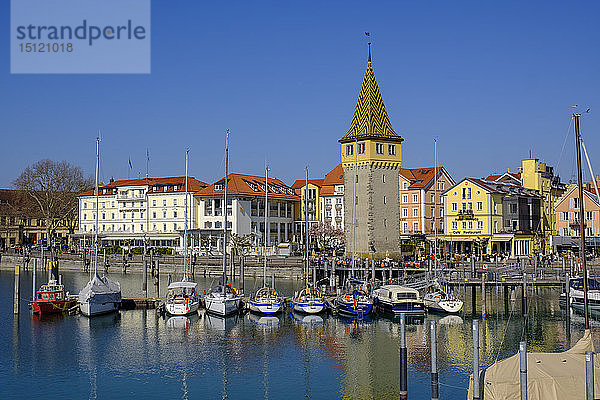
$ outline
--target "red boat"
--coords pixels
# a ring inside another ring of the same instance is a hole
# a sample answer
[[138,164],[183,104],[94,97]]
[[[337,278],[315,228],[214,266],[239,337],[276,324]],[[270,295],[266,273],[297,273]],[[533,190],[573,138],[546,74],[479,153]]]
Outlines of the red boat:
[[36,293],[36,300],[32,304],[33,313],[40,314],[40,315],[50,313],[61,313],[66,311],[77,304],[77,299],[70,299],[66,293],[62,284],[58,284],[55,280],[51,280],[46,284],[42,285]]

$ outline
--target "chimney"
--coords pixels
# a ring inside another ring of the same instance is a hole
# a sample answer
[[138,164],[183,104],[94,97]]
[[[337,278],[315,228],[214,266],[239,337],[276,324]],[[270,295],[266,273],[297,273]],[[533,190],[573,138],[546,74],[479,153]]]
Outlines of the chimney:
[[114,178],[111,177],[109,181],[109,184],[112,184],[114,182]]

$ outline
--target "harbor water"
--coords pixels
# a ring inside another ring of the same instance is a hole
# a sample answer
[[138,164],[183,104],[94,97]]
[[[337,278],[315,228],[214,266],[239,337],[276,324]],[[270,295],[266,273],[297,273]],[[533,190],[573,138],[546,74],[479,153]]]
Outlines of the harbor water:
[[[333,315],[306,316],[285,312],[276,317],[262,317],[246,314],[225,319],[205,315],[171,318],[159,317],[154,310],[132,310],[90,319],[80,315],[47,317],[32,316],[27,300],[31,297],[31,271],[21,273],[21,294],[20,315],[13,316],[14,273],[3,269],[0,273],[0,398],[7,399],[120,399],[143,398],[210,399],[399,399],[399,322],[376,316],[355,320]],[[556,288],[530,289],[527,319],[521,313],[520,289],[506,295],[500,288],[488,287],[486,299],[487,318],[483,319],[479,288],[473,304],[471,289],[457,288],[454,293],[465,301],[464,313],[455,316],[429,315],[423,320],[411,321],[407,328],[408,362],[408,399],[431,399],[429,320],[437,320],[438,366],[441,399],[466,399],[469,376],[472,370],[472,318],[480,319],[480,359],[483,367],[518,351],[518,342],[526,337],[529,351],[542,352],[563,351],[583,336],[583,318],[573,313],[568,321],[559,304],[560,289]],[[112,274],[121,284],[124,297],[142,297],[141,276],[137,274]],[[63,279],[66,289],[76,294],[89,279],[88,273],[64,272]],[[291,296],[301,286],[297,280],[277,280],[277,289],[283,296]],[[215,283],[214,278],[195,277],[200,293]],[[246,294],[262,286],[262,279],[245,280]],[[597,347],[600,337],[600,324],[592,321],[592,332]],[[161,277],[161,295],[167,286],[166,277]],[[148,292],[151,297],[155,291],[149,278]]]

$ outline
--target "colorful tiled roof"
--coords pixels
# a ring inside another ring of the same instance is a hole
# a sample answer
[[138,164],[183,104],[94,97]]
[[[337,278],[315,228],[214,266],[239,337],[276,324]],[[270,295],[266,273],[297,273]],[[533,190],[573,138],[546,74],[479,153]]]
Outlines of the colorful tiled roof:
[[[231,173],[228,177],[227,183],[228,187],[228,195],[240,195],[259,196],[264,197],[265,193],[265,177]],[[295,200],[299,199],[293,188],[286,185],[280,180],[276,178],[268,178],[268,193],[270,198],[283,198]],[[222,196],[224,192],[224,185],[225,179],[222,178],[196,193],[197,196]]]
[[[185,192],[185,176],[177,176],[177,177],[143,178],[120,180],[113,181],[99,187],[99,195],[109,195],[116,194],[119,187],[138,186],[150,186],[148,193],[162,193]],[[188,177],[188,192],[196,192],[206,187],[206,183],[192,177]],[[80,194],[78,196],[90,196],[95,194],[93,189]]]
[[356,140],[371,139],[383,139],[398,142],[402,142],[403,138],[394,131],[388,116],[374,73],[369,49],[369,56],[367,66],[351,123],[348,132],[338,141],[342,144]]

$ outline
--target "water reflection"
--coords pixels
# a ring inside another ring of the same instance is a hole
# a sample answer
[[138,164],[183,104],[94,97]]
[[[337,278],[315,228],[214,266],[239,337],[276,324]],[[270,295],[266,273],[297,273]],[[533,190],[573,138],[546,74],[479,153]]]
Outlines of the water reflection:
[[[23,313],[19,319],[12,319],[12,277],[0,272],[0,305],[8,303],[0,325],[0,334],[8,338],[0,370],[0,397],[14,397],[14,393],[31,394],[30,387],[36,386],[65,398],[115,398],[148,397],[203,398],[368,399],[390,399],[399,397],[398,368],[399,325],[397,321],[378,317],[352,319],[339,316],[287,313],[276,316],[241,315],[222,318],[202,313],[187,317],[159,318],[153,310],[132,310],[90,319],[79,316],[52,316],[43,319]],[[550,289],[530,293],[528,318],[521,316],[520,299],[513,301],[500,290],[490,288],[487,295],[488,318],[480,323],[480,357],[484,366],[516,352],[520,339],[527,338],[531,351],[554,351],[563,349],[580,338],[583,330],[583,318],[578,314],[567,313],[558,306],[558,291]],[[406,325],[409,371],[409,398],[426,398],[430,395],[429,380],[430,358],[428,320],[437,320],[438,352],[441,398],[464,398],[472,361],[472,316],[479,318],[481,310],[470,310],[471,289],[459,293],[465,302],[465,314],[451,316],[435,315]],[[136,276],[120,279],[125,292],[134,293],[140,286]],[[278,281],[278,290],[286,294],[296,286],[296,281]],[[592,324],[593,337],[598,340],[600,324],[595,320]],[[65,282],[75,282],[82,277],[65,275]]]

